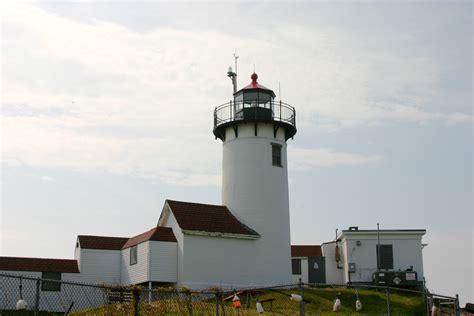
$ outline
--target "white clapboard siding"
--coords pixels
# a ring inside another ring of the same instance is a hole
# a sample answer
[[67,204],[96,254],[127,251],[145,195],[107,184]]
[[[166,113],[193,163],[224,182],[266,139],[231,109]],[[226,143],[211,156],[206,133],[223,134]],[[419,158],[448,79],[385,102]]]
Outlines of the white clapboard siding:
[[230,289],[242,287],[274,285],[275,280],[262,275],[260,270],[256,267],[255,258],[251,255],[255,252],[257,240],[253,240],[199,236],[184,235],[184,248],[186,249],[183,260],[183,274],[178,286],[184,286],[194,288],[207,288],[217,286]]
[[150,280],[158,282],[170,282],[174,283],[177,282],[177,270],[178,246],[176,242],[149,241],[150,247]]
[[148,275],[149,263],[149,241],[147,241],[137,245],[137,263],[133,265],[130,265],[130,248],[122,249],[121,260],[122,264],[121,273],[121,281],[122,285],[137,284],[149,281]]
[[165,203],[162,214],[158,223],[158,225],[172,228],[174,234],[177,240],[177,274],[176,283],[179,285],[183,284],[184,262],[184,236],[178,224],[176,219],[166,203]]
[[121,270],[121,250],[107,250],[85,249],[81,249],[79,266],[81,274],[83,275],[83,281],[88,283],[101,284],[120,284]]
[[81,251],[82,249],[78,246],[77,246],[74,251],[74,259],[78,261],[77,262],[80,269],[81,257]]

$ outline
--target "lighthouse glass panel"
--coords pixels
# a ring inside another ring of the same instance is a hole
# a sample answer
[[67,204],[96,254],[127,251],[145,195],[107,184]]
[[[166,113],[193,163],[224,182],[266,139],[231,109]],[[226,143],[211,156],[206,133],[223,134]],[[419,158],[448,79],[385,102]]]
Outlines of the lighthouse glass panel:
[[243,100],[244,106],[245,108],[258,106],[257,105],[258,99],[258,92],[245,92],[243,95]]
[[240,94],[235,96],[234,100],[235,104],[235,110],[236,112],[241,110],[242,109],[243,99],[243,95],[241,92]]

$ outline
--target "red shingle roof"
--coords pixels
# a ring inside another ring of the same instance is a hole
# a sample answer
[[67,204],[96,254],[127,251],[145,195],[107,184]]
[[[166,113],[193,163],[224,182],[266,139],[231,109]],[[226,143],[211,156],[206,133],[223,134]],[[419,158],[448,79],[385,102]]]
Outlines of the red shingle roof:
[[123,246],[122,249],[125,249],[149,240],[156,241],[173,242],[177,242],[175,237],[171,228],[165,227],[156,227],[146,232],[130,238]]
[[245,235],[259,236],[259,234],[255,231],[238,220],[229,210],[226,206],[193,203],[167,200],[169,206],[181,229],[185,230],[211,232]]
[[36,258],[14,257],[0,257],[0,270],[7,271],[22,271],[45,272],[51,272],[74,273],[79,273],[78,265],[76,260],[64,259],[54,259]]
[[120,237],[109,237],[97,236],[79,235],[78,238],[80,245],[81,249],[89,249],[112,250],[121,250],[124,245],[128,240],[130,238]]
[[294,257],[318,257],[322,256],[321,246],[319,245],[292,245],[291,248],[291,256]]

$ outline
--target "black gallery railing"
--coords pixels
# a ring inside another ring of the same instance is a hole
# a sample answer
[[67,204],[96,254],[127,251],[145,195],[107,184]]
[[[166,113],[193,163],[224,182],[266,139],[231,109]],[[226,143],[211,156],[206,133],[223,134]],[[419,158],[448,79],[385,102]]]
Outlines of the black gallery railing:
[[214,129],[223,124],[235,121],[277,121],[288,124],[296,128],[296,113],[294,107],[281,101],[273,101],[264,103],[255,101],[255,102],[231,101],[216,107],[214,111]]

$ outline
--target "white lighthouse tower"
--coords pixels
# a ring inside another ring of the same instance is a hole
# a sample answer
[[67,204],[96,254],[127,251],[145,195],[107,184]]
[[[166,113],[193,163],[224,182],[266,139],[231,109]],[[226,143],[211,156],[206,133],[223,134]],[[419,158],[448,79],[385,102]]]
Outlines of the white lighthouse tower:
[[295,116],[295,108],[280,101],[275,101],[275,93],[257,82],[258,76],[254,72],[249,85],[238,91],[234,88],[234,100],[215,108],[214,114],[214,135],[223,141],[222,204],[228,207],[237,218],[258,232],[260,237],[254,241],[253,253],[248,254],[255,263],[254,275],[258,275],[258,280],[254,280],[254,284],[291,284],[291,266],[288,179],[287,162],[287,140],[296,134]]

